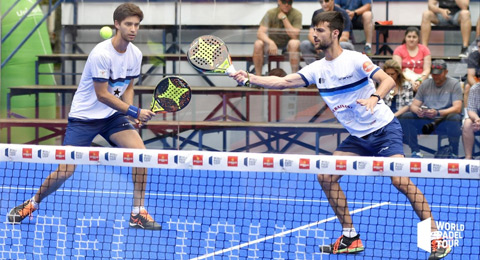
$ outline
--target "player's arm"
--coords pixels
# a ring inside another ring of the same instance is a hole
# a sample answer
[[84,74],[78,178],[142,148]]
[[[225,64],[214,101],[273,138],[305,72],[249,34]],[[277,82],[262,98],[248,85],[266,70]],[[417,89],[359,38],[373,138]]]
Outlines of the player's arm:
[[230,75],[232,77],[239,83],[243,83],[245,80],[249,80],[250,84],[253,85],[260,86],[266,88],[274,89],[278,89],[297,88],[306,86],[305,82],[300,75],[301,74],[296,73],[290,74],[284,77],[270,76],[257,76],[246,72],[242,70],[237,71],[237,72]]
[[366,109],[371,111],[372,114],[374,110],[374,108],[378,102],[382,99],[393,89],[395,85],[395,81],[382,70],[380,69],[374,73],[372,77],[373,80],[379,83],[379,85],[373,95],[377,95],[381,98],[379,98],[375,96],[370,96],[369,98],[365,99],[361,99],[357,100],[358,103],[366,107]]
[[[101,102],[116,110],[124,113],[129,114],[128,112],[131,107],[131,103],[133,103],[133,82],[131,82],[124,94],[127,97],[123,97],[123,100],[116,97],[108,91],[108,82],[102,82],[94,81],[94,86],[97,98]],[[141,121],[149,121],[154,115],[154,113],[148,110],[143,110],[138,108],[137,114],[138,112],[137,119]],[[129,95],[128,92],[128,88],[131,88]],[[125,102],[124,100],[129,100],[130,103]]]

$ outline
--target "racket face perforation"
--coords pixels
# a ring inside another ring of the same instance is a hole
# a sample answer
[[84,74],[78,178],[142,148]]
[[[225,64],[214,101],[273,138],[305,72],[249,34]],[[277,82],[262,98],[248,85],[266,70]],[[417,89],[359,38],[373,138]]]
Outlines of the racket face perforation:
[[[211,35],[205,35],[199,37],[193,41],[191,45],[187,54],[189,62],[198,70],[203,71],[214,71],[225,65],[226,60],[229,65],[231,62],[227,46],[225,44],[221,39],[215,36]],[[227,68],[220,68],[222,70]]]
[[183,79],[179,77],[174,76],[170,76],[163,79],[158,83],[154,91],[151,107],[151,110],[156,113],[161,112],[174,112],[178,111],[182,109],[188,105],[191,99],[191,90],[187,82]]

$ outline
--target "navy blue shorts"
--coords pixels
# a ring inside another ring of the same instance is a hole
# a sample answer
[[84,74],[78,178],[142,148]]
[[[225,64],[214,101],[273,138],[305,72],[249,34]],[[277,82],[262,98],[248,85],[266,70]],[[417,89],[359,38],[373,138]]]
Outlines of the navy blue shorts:
[[351,135],[348,137],[338,146],[337,151],[348,152],[354,153],[360,156],[376,156],[389,157],[395,155],[404,155],[403,146],[403,135],[402,128],[396,116],[389,124],[363,137],[356,137]]
[[94,138],[99,134],[104,138],[111,144],[114,145],[109,138],[112,134],[122,131],[126,130],[135,129],[127,118],[125,114],[118,112],[107,118],[103,119],[97,119],[85,120],[74,118],[69,118],[63,145],[80,146],[90,146]]

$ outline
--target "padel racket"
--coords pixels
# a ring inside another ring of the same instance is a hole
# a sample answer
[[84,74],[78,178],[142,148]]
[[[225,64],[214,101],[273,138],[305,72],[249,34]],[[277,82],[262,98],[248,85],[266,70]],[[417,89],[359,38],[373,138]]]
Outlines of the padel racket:
[[[221,39],[215,36],[211,35],[204,35],[197,38],[192,42],[188,51],[187,56],[188,60],[193,67],[199,71],[203,72],[214,73],[219,73],[226,74],[235,73],[236,71],[232,63],[230,54],[226,45]],[[249,86],[248,79],[243,82],[244,86]]]
[[151,111],[155,113],[175,112],[180,110],[186,107],[189,103],[191,99],[191,90],[187,82],[183,79],[179,77],[175,76],[170,76],[162,79],[157,85],[154,91],[151,106]]

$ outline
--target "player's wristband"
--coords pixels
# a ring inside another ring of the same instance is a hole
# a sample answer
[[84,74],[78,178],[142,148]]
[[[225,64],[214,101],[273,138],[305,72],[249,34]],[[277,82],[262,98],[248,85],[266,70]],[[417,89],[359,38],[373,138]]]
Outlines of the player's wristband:
[[378,98],[378,102],[377,100],[378,103],[381,99],[381,97],[379,95],[375,94],[371,94],[371,97],[375,97]]
[[132,117],[134,118],[138,118],[140,110],[139,108],[132,105],[130,105],[126,113],[127,115]]

